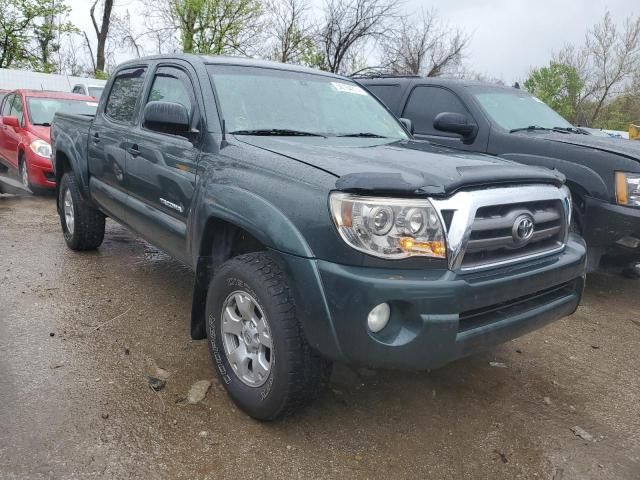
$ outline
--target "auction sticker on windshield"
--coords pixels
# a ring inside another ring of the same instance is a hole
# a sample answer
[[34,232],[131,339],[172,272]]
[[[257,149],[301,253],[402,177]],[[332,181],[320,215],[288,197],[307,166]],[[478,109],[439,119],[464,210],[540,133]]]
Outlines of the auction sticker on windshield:
[[367,95],[367,93],[361,88],[355,85],[339,82],[331,82],[331,84],[336,91],[342,92],[363,95]]

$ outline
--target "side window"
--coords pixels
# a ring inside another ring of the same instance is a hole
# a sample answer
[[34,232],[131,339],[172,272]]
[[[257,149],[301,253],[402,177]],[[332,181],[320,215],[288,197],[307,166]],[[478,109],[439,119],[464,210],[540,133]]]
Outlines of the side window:
[[377,84],[373,85],[366,85],[366,88],[371,92],[391,110],[395,110],[398,106],[399,101],[402,90],[399,84],[394,84],[384,85]]
[[451,112],[469,115],[468,111],[456,95],[445,88],[427,86],[429,87],[415,87],[411,94],[402,116],[412,120],[416,133],[421,134],[433,134],[443,136],[456,136],[453,134],[449,134],[435,130],[433,126],[434,120],[439,113],[446,112]]
[[14,95],[9,95],[5,97],[4,102],[2,106],[2,116],[9,116],[11,108]]
[[76,86],[75,86],[72,93],[80,94],[84,93],[83,92],[82,86],[78,86],[80,85]]
[[[193,121],[197,112],[196,103],[193,88],[190,80],[187,74],[181,69],[172,67],[161,67],[156,71],[146,104],[153,101],[159,101],[177,103],[185,106],[189,114],[189,118]],[[168,130],[163,133],[173,133]]]
[[147,103],[153,101],[161,101],[177,103],[184,105],[189,112],[190,118],[193,113],[194,107],[193,89],[190,81],[187,75],[180,69],[168,67],[161,67],[157,72],[154,78]]
[[105,108],[105,115],[115,121],[122,123],[132,123],[136,108],[137,101],[140,95],[144,81],[144,76],[147,69],[141,68],[127,70],[121,71],[114,80],[109,95]]

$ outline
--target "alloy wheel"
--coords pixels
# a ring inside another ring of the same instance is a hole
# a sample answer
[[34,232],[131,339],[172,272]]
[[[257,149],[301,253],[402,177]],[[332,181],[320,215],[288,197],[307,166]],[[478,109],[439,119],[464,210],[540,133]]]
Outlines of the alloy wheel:
[[64,194],[63,207],[65,219],[65,223],[67,230],[69,234],[73,235],[75,223],[74,208],[71,192],[69,189],[66,189]]
[[236,376],[246,385],[252,387],[258,387],[264,384],[268,379],[274,360],[272,351],[273,345],[271,334],[267,318],[259,304],[251,294],[241,290],[237,290],[230,294],[223,304],[221,318],[222,339],[227,358]]

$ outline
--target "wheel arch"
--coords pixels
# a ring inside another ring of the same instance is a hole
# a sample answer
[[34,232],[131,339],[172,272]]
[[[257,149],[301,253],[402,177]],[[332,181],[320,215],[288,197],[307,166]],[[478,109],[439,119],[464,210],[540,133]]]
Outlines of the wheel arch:
[[216,269],[227,260],[241,254],[270,249],[281,251],[304,257],[311,258],[313,254],[304,237],[289,218],[272,204],[254,193],[229,185],[218,185],[200,195],[192,220],[191,248],[196,274],[194,288],[191,321],[191,334],[193,339],[201,339],[206,337],[204,312],[208,285]]

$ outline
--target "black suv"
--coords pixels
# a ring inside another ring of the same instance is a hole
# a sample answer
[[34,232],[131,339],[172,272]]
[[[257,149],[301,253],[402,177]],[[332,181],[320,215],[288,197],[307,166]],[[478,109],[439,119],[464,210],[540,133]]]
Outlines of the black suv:
[[588,270],[596,270],[604,253],[623,254],[634,262],[640,259],[640,143],[594,136],[579,128],[573,126],[540,100],[519,89],[481,82],[434,78],[382,76],[356,79],[379,98],[397,116],[411,120],[417,138],[439,144],[476,152],[486,153],[525,164],[543,166],[559,170],[566,175],[575,206],[572,229],[584,236],[588,246]]

